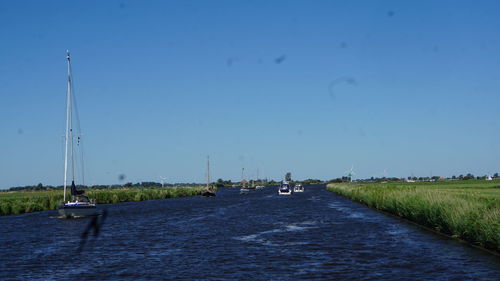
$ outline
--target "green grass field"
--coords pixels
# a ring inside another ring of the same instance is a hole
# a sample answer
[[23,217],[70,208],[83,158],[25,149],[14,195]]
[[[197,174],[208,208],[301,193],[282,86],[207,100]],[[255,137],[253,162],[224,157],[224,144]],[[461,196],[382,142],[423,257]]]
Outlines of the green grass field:
[[500,180],[487,181],[483,180],[470,180],[466,181],[448,181],[405,183],[401,182],[387,183],[350,183],[328,184],[327,189],[373,208],[387,212],[430,228],[442,233],[455,237],[496,252],[500,254]]
[[[109,189],[90,189],[85,191],[88,197],[96,200],[98,204],[103,204],[124,202],[131,201],[141,201],[155,199],[171,198],[200,195],[205,188],[203,187],[170,187],[168,188],[131,188]],[[63,202],[63,194],[62,190],[54,190],[50,191],[20,191],[0,192],[0,215],[8,215],[56,209],[59,204]]]

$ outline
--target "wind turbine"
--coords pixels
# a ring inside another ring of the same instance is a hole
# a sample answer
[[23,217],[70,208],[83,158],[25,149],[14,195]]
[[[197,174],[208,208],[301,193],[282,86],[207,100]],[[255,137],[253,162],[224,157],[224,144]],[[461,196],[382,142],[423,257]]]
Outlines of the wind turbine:
[[346,175],[348,178],[349,176],[350,182],[352,182],[352,178],[355,174],[354,170],[354,166],[352,165],[351,169],[346,171],[347,174]]
[[160,179],[162,187],[164,187],[164,183],[167,178],[165,177],[160,176]]

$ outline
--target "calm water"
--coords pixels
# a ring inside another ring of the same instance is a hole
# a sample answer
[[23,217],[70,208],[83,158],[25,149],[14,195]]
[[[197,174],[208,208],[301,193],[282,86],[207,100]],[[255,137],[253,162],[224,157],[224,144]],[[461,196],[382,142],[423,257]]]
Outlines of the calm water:
[[237,189],[223,189],[216,198],[197,197],[124,203],[106,206],[109,214],[98,237],[90,236],[82,251],[78,251],[82,233],[89,223],[90,219],[63,220],[55,218],[56,212],[52,211],[5,217],[0,217],[0,279],[33,279],[37,280],[66,279],[201,279],[256,280],[324,279],[463,280],[497,280],[500,272],[500,259],[454,241],[431,234],[414,226],[386,216],[324,190],[324,186],[306,186],[305,193],[279,197],[275,188],[253,191],[246,195],[240,195]]

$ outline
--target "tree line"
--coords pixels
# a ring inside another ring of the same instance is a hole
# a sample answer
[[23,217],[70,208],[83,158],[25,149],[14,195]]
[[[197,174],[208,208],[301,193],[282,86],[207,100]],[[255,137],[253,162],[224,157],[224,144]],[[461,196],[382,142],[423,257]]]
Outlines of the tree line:
[[[364,179],[356,179],[355,182],[398,182],[410,180],[417,181],[436,181],[445,179],[448,180],[470,180],[474,179],[481,180],[487,179],[489,175],[479,176],[475,176],[468,172],[466,175],[461,174],[457,176],[455,175],[446,178],[438,176],[426,177],[422,177],[410,176],[406,178],[388,177],[372,177]],[[145,181],[136,183],[128,182],[124,184],[100,185],[93,185],[89,186],[85,185],[77,185],[77,189],[105,189],[128,188],[161,188],[162,184],[158,182],[150,181]],[[333,183],[340,183],[351,182],[351,178],[347,176],[340,177],[324,181],[317,179],[307,179],[299,181],[293,181],[291,177],[291,173],[285,173],[285,179],[293,184],[299,182],[306,185]],[[38,184],[36,185],[32,185],[13,187],[6,189],[0,189],[0,191],[31,191],[54,190],[63,189],[62,185],[57,186]],[[229,187],[235,185],[240,185],[242,181],[237,181],[225,180],[221,178],[210,184],[219,187]],[[164,183],[163,187],[172,187],[195,186],[204,185],[201,183],[196,183]],[[257,185],[279,185],[281,181],[270,180],[266,179],[257,179],[253,181]],[[495,173],[490,177],[493,179],[500,178],[499,173]]]

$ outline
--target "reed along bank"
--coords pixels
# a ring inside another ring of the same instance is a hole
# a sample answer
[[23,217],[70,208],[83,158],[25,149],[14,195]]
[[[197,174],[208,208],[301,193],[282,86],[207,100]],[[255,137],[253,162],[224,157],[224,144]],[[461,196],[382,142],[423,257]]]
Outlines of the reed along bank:
[[[205,189],[205,187],[170,187],[166,188],[128,188],[106,189],[86,189],[86,195],[90,198],[95,200],[99,204],[105,204],[135,201],[142,201],[156,199],[173,198],[200,195]],[[63,201],[63,190],[50,190],[48,191],[12,191],[0,192],[0,215],[6,215],[19,214],[47,210],[52,210],[57,209],[58,205]]]

